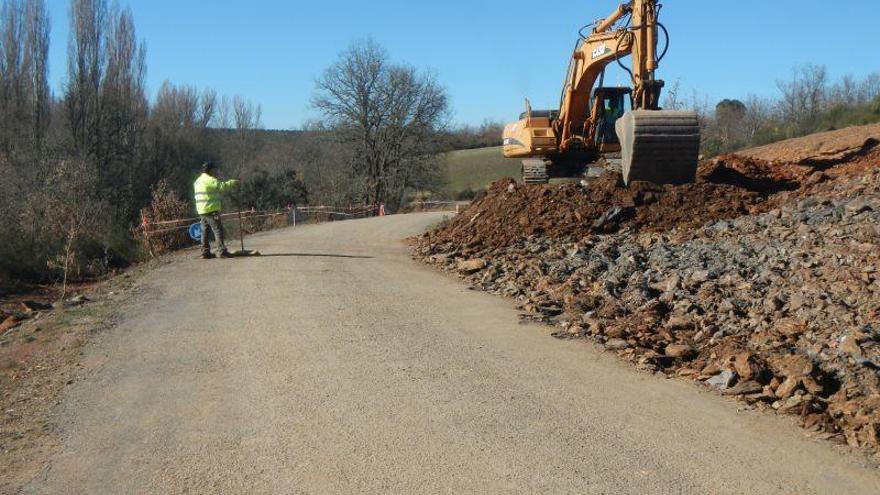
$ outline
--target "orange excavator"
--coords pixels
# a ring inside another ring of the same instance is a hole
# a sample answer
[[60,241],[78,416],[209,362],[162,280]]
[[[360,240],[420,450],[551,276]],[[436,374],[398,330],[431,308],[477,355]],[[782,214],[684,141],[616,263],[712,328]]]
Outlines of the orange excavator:
[[[700,132],[696,113],[692,111],[670,111],[661,109],[659,103],[664,82],[655,78],[655,74],[669,46],[669,33],[659,21],[661,4],[655,0],[633,0],[620,6],[609,16],[581,29],[564,84],[559,109],[550,111],[533,111],[528,101],[519,121],[508,124],[503,131],[503,154],[509,158],[524,158],[522,168],[523,182],[530,184],[541,184],[558,177],[581,177],[606,168],[619,168],[626,184],[635,181],[677,184],[694,182],[699,154]],[[616,62],[632,77],[632,87],[604,87],[605,68]],[[621,59],[631,55],[630,67],[626,67]],[[658,51],[661,32],[665,39],[662,51]]]

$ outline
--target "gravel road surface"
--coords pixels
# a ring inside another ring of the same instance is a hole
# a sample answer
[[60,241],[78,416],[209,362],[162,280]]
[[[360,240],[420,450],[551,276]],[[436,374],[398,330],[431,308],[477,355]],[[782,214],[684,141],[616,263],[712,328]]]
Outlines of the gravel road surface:
[[520,325],[513,302],[474,291],[411,260],[401,238],[419,233],[441,219],[441,214],[416,214],[302,227],[255,237],[250,245],[268,255],[261,258],[202,261],[189,254],[148,274],[118,327],[98,335],[86,348],[87,377],[69,386],[56,417],[65,445],[41,478],[26,489],[31,493],[432,493],[749,494],[780,493],[877,494],[880,490],[880,472],[858,459],[806,438],[795,426],[773,416],[737,411],[737,404],[684,383],[640,373],[582,341],[558,341],[541,326]]

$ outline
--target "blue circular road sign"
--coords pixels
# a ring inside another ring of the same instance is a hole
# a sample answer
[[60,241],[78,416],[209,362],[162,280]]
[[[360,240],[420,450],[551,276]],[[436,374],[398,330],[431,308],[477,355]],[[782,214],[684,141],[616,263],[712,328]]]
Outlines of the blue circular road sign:
[[202,230],[201,223],[194,223],[189,227],[188,231],[189,235],[193,240],[197,241],[201,241],[203,233]]

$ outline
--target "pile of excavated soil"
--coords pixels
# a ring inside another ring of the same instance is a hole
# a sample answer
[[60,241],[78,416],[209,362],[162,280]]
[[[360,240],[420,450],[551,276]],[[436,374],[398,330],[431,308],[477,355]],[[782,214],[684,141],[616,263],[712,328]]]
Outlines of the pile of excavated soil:
[[[576,184],[537,186],[522,186],[509,179],[496,182],[487,191],[485,195],[441,229],[428,233],[429,242],[451,242],[499,247],[531,236],[557,238],[615,232],[625,227],[630,230],[659,232],[677,228],[694,228],[711,221],[770,211],[778,204],[777,194],[787,201],[793,195],[810,193],[816,186],[842,172],[835,170],[794,164],[773,165],[765,161],[734,155],[727,155],[700,164],[697,183],[678,186],[660,186],[640,182],[625,188],[618,174],[608,173],[584,186]],[[869,163],[877,154],[876,148],[858,159]],[[858,166],[848,164],[847,173],[858,173]]]
[[[697,184],[660,187],[642,184],[626,189],[610,174],[584,187],[575,185],[521,187],[508,180],[494,184],[481,200],[443,226],[417,239],[415,257],[466,279],[473,287],[518,299],[525,316],[559,326],[558,336],[590,338],[644,370],[695,380],[753,407],[798,416],[811,434],[876,453],[880,445],[880,149],[869,144],[837,161],[772,162],[740,153],[701,163]],[[784,156],[807,156],[789,143],[781,148]]]
[[880,124],[870,124],[815,134],[804,137],[787,140],[743,151],[736,153],[740,156],[776,163],[799,163],[816,165],[831,164],[846,160],[862,152],[865,148],[877,143],[880,138]]
[[[435,232],[439,238],[465,243],[481,243],[490,246],[499,246],[534,235],[556,238],[585,235],[595,232],[610,232],[618,230],[622,225],[649,230],[662,230],[673,224],[697,225],[714,218],[727,218],[747,213],[750,207],[760,204],[762,199],[759,193],[722,184],[702,183],[679,187],[659,187],[642,183],[630,188],[623,187],[618,174],[608,173],[584,187],[574,184],[539,186],[522,186],[509,179],[497,182],[488,189],[486,195],[457,217],[444,230]],[[721,197],[729,198],[725,201],[716,201]]]

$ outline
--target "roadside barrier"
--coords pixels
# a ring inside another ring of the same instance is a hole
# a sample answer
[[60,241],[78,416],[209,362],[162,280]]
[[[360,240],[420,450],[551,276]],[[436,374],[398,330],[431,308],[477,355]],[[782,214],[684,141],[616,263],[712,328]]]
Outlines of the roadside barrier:
[[296,211],[306,214],[320,214],[330,216],[363,218],[370,216],[376,216],[372,214],[382,211],[383,205],[378,206],[372,206],[350,207],[346,208],[333,206],[318,206],[296,207]]
[[412,201],[407,206],[407,211],[415,212],[422,211],[435,211],[439,210],[444,211],[460,211],[461,207],[470,204],[466,201]]
[[[241,225],[239,226],[238,211],[219,215],[229,239],[240,237],[243,231],[247,234],[287,227],[295,227],[299,224],[308,223],[320,223],[376,216],[384,211],[384,205],[369,205],[344,207],[321,205],[317,206],[289,206],[275,211],[267,210],[259,211],[254,209],[241,211]],[[190,237],[189,229],[202,219],[195,217],[167,220],[151,221],[145,211],[141,213],[141,224],[136,228],[143,236],[145,245],[150,255],[155,258],[157,252],[165,252],[190,247],[199,241]]]

